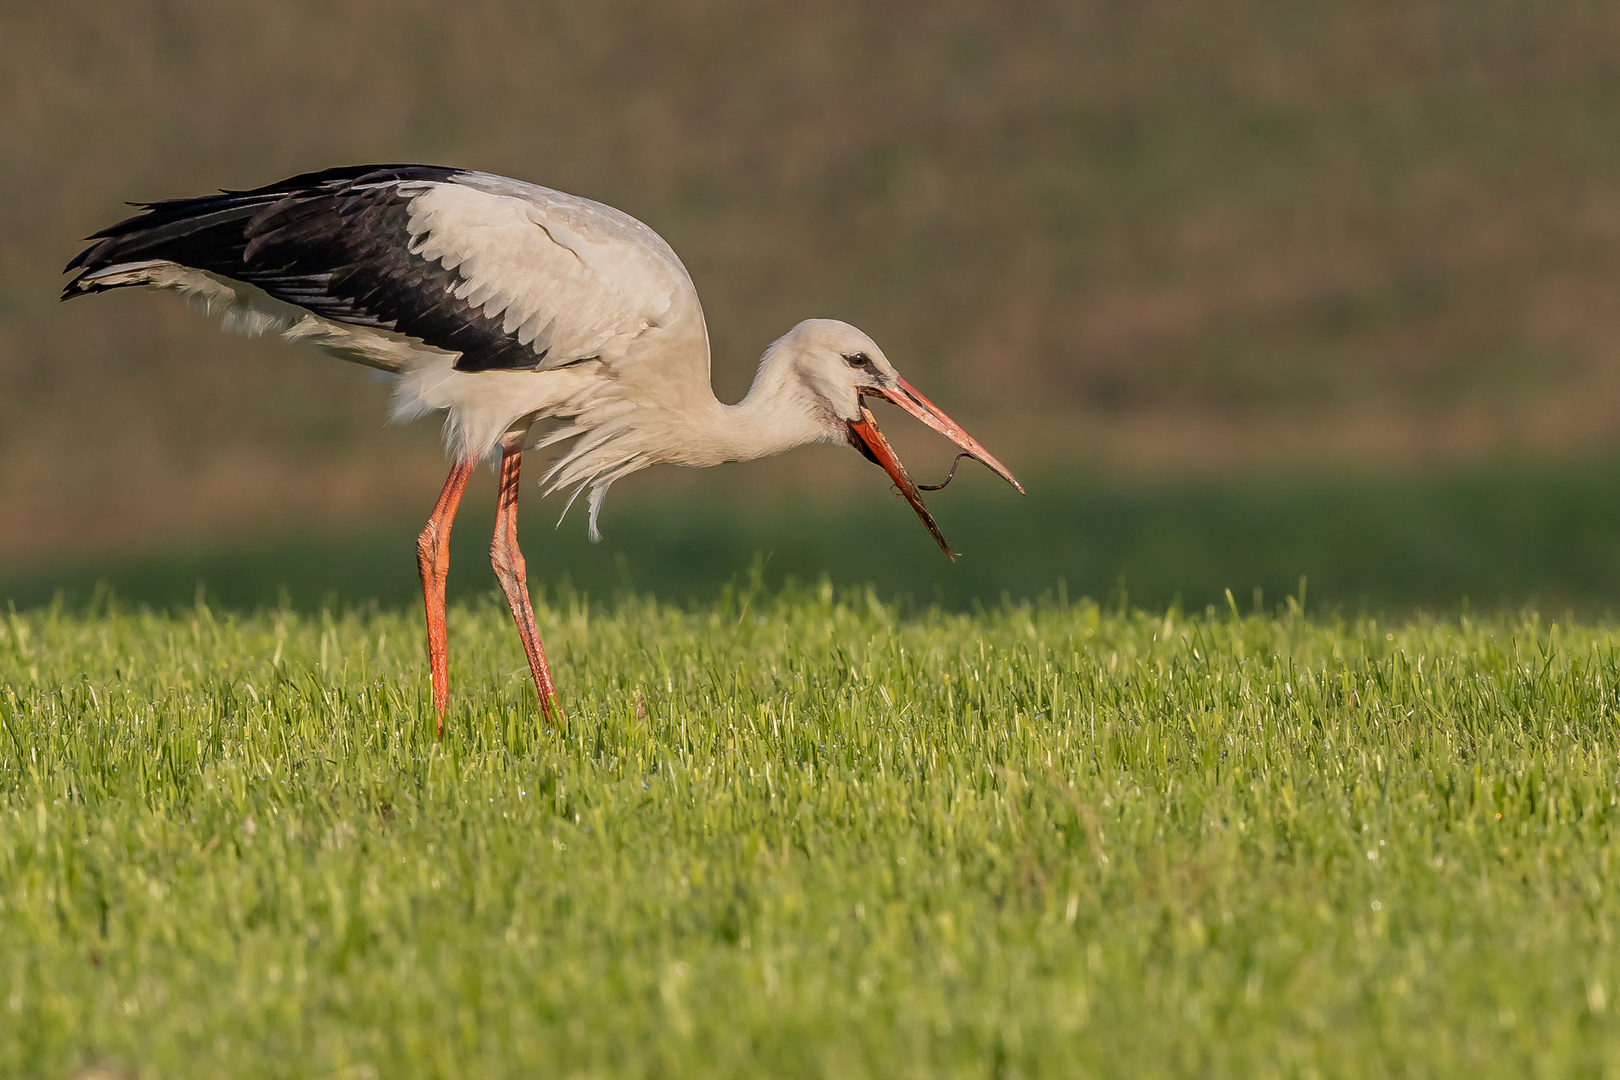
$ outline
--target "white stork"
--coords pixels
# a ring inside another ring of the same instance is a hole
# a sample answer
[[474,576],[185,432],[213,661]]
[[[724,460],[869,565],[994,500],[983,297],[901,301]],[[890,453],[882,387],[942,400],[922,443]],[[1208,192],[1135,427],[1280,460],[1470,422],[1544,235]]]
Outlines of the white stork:
[[800,323],[766,349],[748,395],[736,405],[721,404],[710,389],[708,335],[696,290],[676,254],[654,230],[611,206],[496,175],[426,165],[370,165],[308,173],[256,189],[142,204],[143,212],[101,231],[70,264],[63,298],[134,285],[176,290],[221,313],[228,328],[304,342],[395,375],[395,417],[444,411],[447,449],[454,464],[417,546],[427,617],[432,691],[441,735],[448,695],[444,602],[450,526],[474,464],[499,452],[499,497],[491,558],[523,642],[545,717],[559,707],[527,589],[515,525],[521,454],[536,423],[553,422],[534,446],[574,441],[545,475],[546,493],[568,488],[569,503],[587,488],[592,539],[604,495],[615,480],[655,463],[701,466],[753,459],[815,441],[847,441],[888,473],[948,557],[950,550],[865,403],[867,395],[890,400],[946,436],[1023,492],[1015,477],[964,430],[907,383],[868,336],[847,323],[817,318]]

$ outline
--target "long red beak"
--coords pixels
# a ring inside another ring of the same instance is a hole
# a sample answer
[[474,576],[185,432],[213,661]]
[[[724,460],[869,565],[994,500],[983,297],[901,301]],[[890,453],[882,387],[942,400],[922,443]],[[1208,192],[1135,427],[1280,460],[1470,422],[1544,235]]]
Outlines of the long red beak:
[[[849,442],[871,460],[883,467],[946,555],[954,561],[954,555],[927,509],[916,486],[876,424],[875,419],[862,400],[860,418],[849,423]],[[969,455],[982,462],[1022,493],[1024,489],[1009,470],[941,410],[903,379],[897,379],[898,388],[894,390],[876,387],[863,390],[861,395],[872,394],[899,406],[951,440]]]

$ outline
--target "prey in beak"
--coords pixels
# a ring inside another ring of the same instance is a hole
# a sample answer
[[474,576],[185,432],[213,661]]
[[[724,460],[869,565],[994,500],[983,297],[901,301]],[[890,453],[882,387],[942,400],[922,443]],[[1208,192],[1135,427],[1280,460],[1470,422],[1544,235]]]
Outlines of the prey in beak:
[[897,388],[871,387],[860,390],[860,417],[848,422],[848,441],[869,460],[883,467],[945,554],[954,561],[955,557],[922,500],[918,486],[911,479],[887,440],[882,434],[865,402],[866,395],[880,397],[902,408],[951,440],[966,454],[980,461],[1023,494],[1024,490],[1010,471],[942,411],[902,378],[897,378]]

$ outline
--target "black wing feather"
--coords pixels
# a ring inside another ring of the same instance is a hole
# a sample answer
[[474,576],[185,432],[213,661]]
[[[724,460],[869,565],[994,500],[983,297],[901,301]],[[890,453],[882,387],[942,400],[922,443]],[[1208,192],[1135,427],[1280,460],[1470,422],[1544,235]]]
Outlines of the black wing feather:
[[66,272],[79,271],[65,286],[62,299],[108,288],[84,277],[108,266],[152,259],[172,262],[256,286],[269,295],[335,321],[399,332],[440,349],[461,353],[454,366],[461,371],[534,369],[544,358],[505,330],[502,319],[491,318],[454,294],[464,279],[456,272],[410,252],[409,205],[416,192],[400,184],[453,181],[463,170],[425,165],[374,165],[345,167],[298,175],[260,188],[142,204],[143,212],[93,234],[93,243],[67,264]]

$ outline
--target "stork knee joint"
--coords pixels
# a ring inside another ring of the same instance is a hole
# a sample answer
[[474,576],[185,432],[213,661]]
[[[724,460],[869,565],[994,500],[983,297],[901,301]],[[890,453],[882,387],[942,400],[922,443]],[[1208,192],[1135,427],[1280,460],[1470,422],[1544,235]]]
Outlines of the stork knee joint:
[[526,567],[521,551],[497,539],[490,548],[491,563],[498,577],[504,585],[509,581],[516,583],[523,581]]

